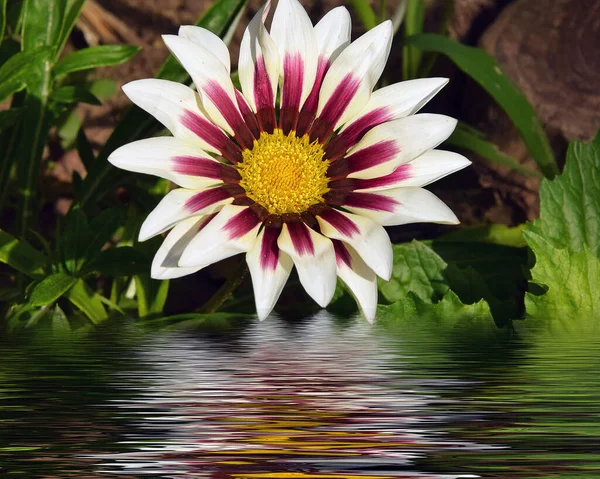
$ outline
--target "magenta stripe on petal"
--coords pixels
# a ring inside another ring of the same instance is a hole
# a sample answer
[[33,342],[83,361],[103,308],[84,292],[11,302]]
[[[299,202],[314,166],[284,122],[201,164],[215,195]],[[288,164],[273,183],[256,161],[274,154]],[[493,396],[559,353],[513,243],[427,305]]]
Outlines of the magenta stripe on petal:
[[261,247],[260,265],[263,270],[269,270],[273,271],[277,269],[279,258],[279,248],[277,244],[277,240],[280,232],[280,228],[270,227],[265,227]]
[[312,141],[316,140],[325,141],[332,134],[336,124],[341,117],[356,93],[360,85],[360,80],[354,78],[351,74],[347,74],[336,88],[325,105],[319,117],[313,124],[310,134]]
[[257,116],[258,122],[262,130],[271,133],[275,130],[276,123],[274,101],[274,94],[263,56],[256,59],[254,75],[254,97],[257,110]]
[[302,56],[298,54],[286,55],[283,64],[283,85],[281,97],[280,126],[284,134],[288,134],[290,131],[295,130],[300,108],[300,104],[304,80],[304,64]]
[[188,156],[178,156],[171,159],[174,163],[173,168],[176,172],[187,175],[204,177],[214,179],[219,179],[225,182],[229,182],[238,183],[241,178],[237,170],[231,166],[203,158]]
[[244,121],[247,125],[255,139],[256,138],[257,140],[260,136],[260,132],[257,120],[255,115],[250,108],[242,94],[239,90],[235,89],[236,98],[239,109],[242,115]]
[[212,102],[221,114],[225,120],[231,127],[234,131],[234,139],[244,148],[251,148],[253,144],[254,139],[248,127],[244,121],[236,105],[231,99],[223,87],[213,80],[210,80],[203,88],[204,92]]
[[230,240],[239,238],[243,236],[253,229],[260,221],[251,209],[247,208],[234,216],[224,225],[222,229],[228,232],[228,239]]
[[331,161],[335,161],[346,153],[346,151],[355,145],[370,129],[391,119],[392,117],[387,107],[383,107],[372,111],[362,116],[347,127],[342,133],[331,140],[325,148],[325,155]]
[[315,115],[318,107],[319,93],[325,75],[331,63],[328,60],[321,56],[318,61],[316,76],[314,84],[312,89],[304,104],[300,113],[296,131],[298,136],[302,136],[307,133],[315,118]]
[[364,170],[388,162],[401,151],[394,140],[386,140],[367,147],[348,156],[343,161],[347,162],[349,174],[351,173]]
[[354,189],[359,189],[378,188],[392,185],[410,178],[412,176],[410,172],[412,167],[409,162],[408,164],[400,165],[396,170],[389,174],[378,178],[368,179],[356,179],[354,183]]
[[304,223],[298,222],[293,223],[288,223],[287,225],[294,249],[295,249],[299,256],[312,255],[315,253],[314,246],[308,227]]
[[333,208],[329,208],[320,213],[319,212],[319,216],[327,222],[333,227],[346,237],[351,238],[355,235],[360,233],[358,226],[350,219],[346,216]]
[[240,148],[223,133],[218,127],[194,112],[186,110],[181,118],[182,123],[185,127],[214,148],[219,151],[222,156],[234,164],[240,163],[242,157]]
[[393,212],[400,203],[393,199],[386,196],[370,193],[361,193],[356,192],[347,194],[344,203],[345,206],[355,207],[357,208],[381,211]]
[[335,252],[336,258],[336,262],[339,267],[345,265],[351,269],[352,261],[351,256],[349,252],[345,246],[341,241],[337,240],[332,240]]
[[231,194],[223,188],[219,187],[205,190],[193,196],[186,201],[185,208],[192,213],[199,211],[213,204],[231,197]]

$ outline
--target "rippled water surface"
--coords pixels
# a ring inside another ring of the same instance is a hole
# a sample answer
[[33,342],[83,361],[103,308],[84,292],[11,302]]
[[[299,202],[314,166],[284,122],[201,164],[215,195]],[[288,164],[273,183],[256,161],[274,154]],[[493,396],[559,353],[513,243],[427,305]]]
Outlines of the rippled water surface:
[[149,477],[168,478],[451,478],[455,477],[518,478],[600,478],[600,339],[588,336],[563,338],[543,335],[525,340],[475,334],[467,328],[443,335],[433,330],[373,327],[359,320],[338,320],[323,314],[303,320],[237,321],[187,329],[141,329],[132,322],[92,333],[56,334],[5,338],[0,346],[0,477],[64,478]]

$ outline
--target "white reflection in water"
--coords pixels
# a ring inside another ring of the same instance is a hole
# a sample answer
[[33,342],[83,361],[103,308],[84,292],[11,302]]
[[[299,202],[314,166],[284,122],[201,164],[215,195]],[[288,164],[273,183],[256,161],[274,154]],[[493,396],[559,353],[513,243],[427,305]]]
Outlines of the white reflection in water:
[[408,377],[403,378],[402,363],[381,344],[382,340],[372,333],[371,326],[360,321],[339,327],[324,313],[300,325],[272,319],[251,325],[247,330],[238,332],[234,340],[175,334],[152,339],[140,352],[142,362],[148,365],[143,387],[130,396],[136,400],[115,401],[115,405],[129,417],[133,414],[138,418],[123,448],[134,452],[94,456],[103,472],[116,474],[159,475],[166,477],[255,478],[359,478],[364,479],[409,477],[432,478],[477,477],[465,475],[415,472],[414,460],[435,451],[485,449],[477,444],[452,440],[434,429],[436,423],[443,423],[448,418],[433,411],[444,407],[437,395],[419,392],[420,386]]

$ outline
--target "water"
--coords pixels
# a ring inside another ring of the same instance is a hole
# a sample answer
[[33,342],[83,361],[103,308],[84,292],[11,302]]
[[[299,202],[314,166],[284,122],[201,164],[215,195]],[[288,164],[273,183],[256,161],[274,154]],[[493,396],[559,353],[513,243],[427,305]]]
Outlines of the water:
[[303,320],[234,321],[200,325],[190,329],[143,329],[127,321],[92,333],[61,334],[49,332],[5,338],[0,346],[0,477],[86,478],[357,478],[361,479],[482,477],[487,478],[600,478],[600,339],[593,337],[558,337],[547,334],[509,339],[459,328],[443,334],[433,328],[373,327],[360,320],[341,320],[322,314]]

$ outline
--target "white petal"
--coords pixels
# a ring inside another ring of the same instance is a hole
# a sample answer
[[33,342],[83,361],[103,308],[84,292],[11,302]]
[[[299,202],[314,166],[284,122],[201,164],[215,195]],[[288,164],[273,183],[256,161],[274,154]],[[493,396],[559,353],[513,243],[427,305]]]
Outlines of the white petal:
[[342,133],[350,129],[349,135],[354,138],[349,138],[349,144],[353,144],[358,137],[377,124],[405,117],[414,114],[428,102],[449,82],[447,78],[425,78],[399,82],[380,89],[373,92],[367,104],[354,121],[348,123],[341,129]]
[[368,321],[372,323],[375,317],[378,300],[378,288],[376,275],[372,269],[368,267],[357,252],[347,244],[341,245],[347,251],[347,257],[350,261],[350,266],[338,257],[337,264],[337,274],[347,286],[356,300],[362,313]]
[[[354,118],[364,107],[368,101],[375,85],[382,73],[390,51],[393,32],[391,21],[386,21],[369,31],[346,47],[332,64],[326,75],[321,88],[317,113],[318,116],[334,123],[333,130],[337,129],[348,121]],[[349,102],[340,102],[339,95],[333,94],[341,88],[349,88],[356,83],[356,89]]]
[[378,191],[400,187],[420,187],[425,186],[459,170],[463,169],[471,164],[469,160],[463,156],[456,153],[442,150],[430,150],[408,163],[401,165],[390,174],[379,178],[356,180],[355,187],[355,191]]
[[[349,210],[372,219],[384,226],[388,226],[427,222],[445,224],[456,224],[460,222],[450,208],[432,193],[422,188],[412,187],[403,187],[372,193],[364,193],[368,195],[375,195],[390,199],[394,204],[385,211],[355,206],[355,203],[343,206]],[[354,193],[359,196],[362,193]]]
[[223,40],[209,30],[198,26],[188,25],[180,27],[178,35],[188,39],[203,48],[213,53],[223,64],[228,72],[230,72],[230,58],[229,51]]
[[[286,103],[286,96],[294,102],[299,93],[299,105],[295,108],[299,110],[312,89],[315,79],[318,57],[316,39],[312,23],[306,12],[298,0],[279,0],[274,13],[270,35],[277,45],[279,50],[280,68],[280,79],[282,95],[282,108]],[[287,80],[290,84],[286,87]],[[295,78],[296,74],[300,78]]]
[[284,224],[278,240],[278,245],[280,249],[291,257],[296,267],[300,281],[307,293],[322,307],[326,307],[334,295],[336,287],[336,271],[335,254],[331,240],[314,231],[302,223],[297,223],[293,225]]
[[343,216],[353,224],[352,228],[341,227],[339,221],[325,215],[316,216],[323,234],[330,238],[340,240],[351,245],[358,253],[369,267],[379,276],[386,280],[391,277],[393,256],[391,243],[388,235],[383,227],[368,218],[362,216],[335,210],[336,214]]
[[153,116],[167,128],[175,137],[192,143],[207,151],[218,153],[221,152],[184,125],[183,118],[187,112],[192,112],[204,121],[208,121],[200,109],[198,95],[190,87],[174,82],[157,79],[144,79],[130,82],[122,87],[124,92],[132,102]]
[[260,223],[256,217],[248,223],[247,213],[253,215],[248,206],[225,205],[209,224],[199,233],[195,237],[186,248],[179,261],[179,266],[190,267],[204,267],[240,253],[247,252],[253,245],[256,239]]
[[[269,11],[271,2],[269,0],[257,13],[253,18],[246,29],[240,47],[240,53],[238,65],[239,78],[243,93],[253,111],[256,112],[260,106],[274,106],[279,76],[279,56],[277,46],[266,30],[264,22]],[[260,92],[269,90],[269,97],[261,100]],[[260,104],[265,100],[266,104]],[[259,67],[265,66],[264,70]]]
[[167,179],[184,188],[200,189],[223,182],[220,178],[211,178],[189,174],[186,174],[180,160],[187,158],[216,165],[217,169],[222,165],[216,160],[199,148],[172,137],[157,137],[136,141],[125,145],[112,152],[108,159],[114,166],[130,171],[152,175]]
[[277,233],[274,237],[270,232],[265,239],[265,232],[270,228],[263,228],[251,250],[247,253],[246,257],[253,284],[257,313],[260,320],[265,319],[270,313],[274,307],[293,268],[293,261],[287,254],[279,250],[277,243]]
[[[232,202],[234,198],[228,197],[224,197],[220,188],[211,188],[203,190],[193,190],[180,188],[173,190],[166,195],[148,216],[141,227],[139,235],[139,241],[144,241],[169,229],[184,219],[210,214],[218,210],[224,205]],[[199,202],[193,201],[200,197],[203,200]]]
[[[346,156],[351,172],[347,177],[354,178],[373,178],[392,173],[399,165],[409,162],[427,151],[434,148],[447,139],[453,131],[457,123],[455,119],[443,115],[431,114],[418,114],[385,123],[370,130],[356,146],[350,150]],[[394,148],[389,155],[384,156],[370,153],[377,152],[384,144]],[[360,162],[355,160],[360,157]]]
[[169,233],[164,240],[154,257],[151,268],[151,278],[163,280],[177,278],[195,273],[201,268],[197,267],[185,268],[178,266],[179,259],[184,249],[196,235],[203,224],[210,220],[211,217],[189,218],[178,223]]
[[202,99],[202,105],[214,123],[233,136],[234,130],[241,122],[241,115],[238,110],[235,90],[225,65],[210,51],[183,37],[172,35],[163,35],[163,39],[168,48],[190,75]]
[[314,27],[314,31],[318,47],[320,58],[333,62],[345,48],[349,45],[351,37],[351,18],[348,10],[344,7],[336,7],[328,12]]

